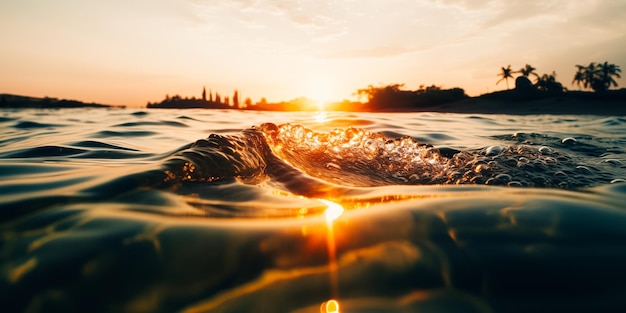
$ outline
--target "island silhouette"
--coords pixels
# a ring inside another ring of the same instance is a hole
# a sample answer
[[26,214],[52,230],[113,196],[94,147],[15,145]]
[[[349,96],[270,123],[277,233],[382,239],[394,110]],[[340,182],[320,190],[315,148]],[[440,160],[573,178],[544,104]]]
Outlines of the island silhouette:
[[[162,102],[148,102],[146,107],[150,109],[186,109],[190,108],[277,111],[321,111],[386,112],[438,112],[461,113],[506,114],[585,114],[608,115],[626,115],[626,89],[609,89],[618,86],[615,78],[620,78],[620,66],[606,62],[592,62],[587,66],[575,65],[577,70],[570,84],[578,86],[578,90],[569,90],[560,83],[555,72],[539,75],[531,64],[527,64],[515,72],[510,65],[501,67],[496,85],[504,81],[508,89],[472,97],[468,96],[462,88],[457,87],[445,89],[434,84],[429,86],[422,85],[416,90],[404,90],[404,84],[399,83],[376,86],[370,85],[365,88],[357,90],[354,95],[366,101],[353,101],[349,100],[321,103],[313,99],[301,97],[286,101],[271,103],[263,97],[255,103],[248,97],[241,101],[239,92],[236,88],[230,97],[203,87],[200,98],[166,95]],[[84,107],[115,107],[109,105],[93,103],[85,103],[75,100],[62,100],[47,97],[39,98],[6,94],[0,94],[0,108],[61,108]],[[510,88],[509,79],[514,80],[514,88]]]

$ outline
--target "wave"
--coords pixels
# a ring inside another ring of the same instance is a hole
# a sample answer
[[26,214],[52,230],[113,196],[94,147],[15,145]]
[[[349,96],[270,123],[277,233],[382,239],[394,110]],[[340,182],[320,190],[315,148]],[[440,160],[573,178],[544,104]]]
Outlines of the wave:
[[[42,169],[69,173],[67,177],[79,176],[91,177],[88,181],[63,180],[68,183],[76,182],[75,186],[64,185],[59,188],[68,188],[66,195],[54,198],[35,184],[18,192],[5,190],[3,194],[11,197],[0,215],[9,218],[27,213],[22,207],[40,208],[71,201],[102,201],[148,190],[173,192],[184,197],[184,202],[201,210],[191,213],[205,216],[296,216],[303,206],[313,213],[320,204],[303,201],[279,208],[271,208],[293,196],[301,196],[307,199],[355,199],[376,204],[376,197],[396,196],[413,198],[413,191],[395,187],[400,185],[415,186],[452,185],[473,186],[548,187],[575,189],[623,181],[625,165],[619,160],[620,149],[600,149],[580,140],[564,140],[546,135],[518,133],[512,136],[497,138],[500,144],[472,149],[458,149],[443,146],[435,147],[411,137],[389,137],[382,133],[353,127],[339,128],[325,132],[315,131],[298,124],[281,124],[265,123],[231,134],[214,133],[205,138],[164,153],[150,153],[99,140],[74,141],[63,145],[53,145],[18,149],[1,153],[0,157],[23,162],[24,166],[2,174],[23,173],[42,160],[52,162]],[[99,166],[94,168],[89,164],[103,164],[100,160],[106,160],[106,172]],[[214,199],[219,193],[230,194],[223,199]],[[383,186],[397,189],[399,193],[391,192]],[[259,199],[267,199],[268,205],[260,204]],[[33,201],[47,205],[30,205]],[[32,195],[33,189],[42,192]],[[278,198],[274,192],[284,193]]]
[[[349,187],[371,187],[385,185],[477,184],[509,186],[576,188],[608,183],[615,178],[613,174],[602,170],[602,164],[586,165],[566,153],[567,149],[590,154],[593,149],[590,145],[563,141],[554,147],[531,145],[528,139],[535,137],[531,134],[515,134],[516,144],[508,146],[498,145],[462,151],[446,147],[436,148],[426,143],[421,143],[410,137],[388,138],[382,134],[351,127],[325,132],[317,132],[300,125],[266,123],[245,130],[239,135],[212,135],[177,153],[167,161],[166,180],[206,182],[230,178],[235,178],[255,184],[268,179],[280,183],[288,182],[293,187],[297,181],[318,184],[330,184]],[[611,166],[610,162],[605,162],[605,166]],[[559,145],[565,149],[559,151]]]

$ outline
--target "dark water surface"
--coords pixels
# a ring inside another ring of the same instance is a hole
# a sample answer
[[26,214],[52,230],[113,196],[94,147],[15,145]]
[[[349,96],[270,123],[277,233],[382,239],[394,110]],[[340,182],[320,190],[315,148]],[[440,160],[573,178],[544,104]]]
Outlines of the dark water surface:
[[607,312],[626,310],[626,117],[531,115],[527,116],[407,113],[388,114],[247,112],[210,110],[148,110],[67,109],[63,110],[0,110],[0,304],[3,312],[563,312]]

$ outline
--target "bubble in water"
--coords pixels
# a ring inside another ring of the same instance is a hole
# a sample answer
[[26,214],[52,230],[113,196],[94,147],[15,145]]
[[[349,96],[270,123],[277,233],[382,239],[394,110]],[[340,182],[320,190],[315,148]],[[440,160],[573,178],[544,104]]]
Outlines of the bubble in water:
[[500,174],[495,177],[495,178],[502,181],[507,181],[505,182],[511,181],[512,177],[508,174]]
[[557,159],[556,159],[552,157],[547,157],[542,160],[547,164],[554,164],[558,163]]
[[523,165],[525,165],[529,163],[531,161],[528,158],[524,157],[520,157],[518,160],[518,166]]
[[539,148],[538,151],[542,154],[546,155],[547,154],[552,154],[553,152],[554,151],[550,148],[546,146],[543,146]]
[[510,187],[522,187],[522,183],[518,181],[511,181],[506,184]]
[[329,162],[330,163],[326,163],[325,166],[328,169],[337,171],[341,170],[341,169],[340,165],[339,165],[335,163]]
[[495,146],[489,146],[485,151],[485,155],[488,156],[496,156],[500,154],[501,154],[504,149],[502,146],[497,146],[497,145]]
[[567,145],[572,145],[578,142],[577,141],[575,138],[571,137],[567,137],[567,138],[562,139],[561,143]]
[[622,164],[622,162],[616,159],[605,159],[607,160],[603,160],[602,162],[612,165],[617,166],[621,166]]
[[568,175],[564,172],[562,171],[558,171],[554,173],[554,176],[559,177],[568,177]]

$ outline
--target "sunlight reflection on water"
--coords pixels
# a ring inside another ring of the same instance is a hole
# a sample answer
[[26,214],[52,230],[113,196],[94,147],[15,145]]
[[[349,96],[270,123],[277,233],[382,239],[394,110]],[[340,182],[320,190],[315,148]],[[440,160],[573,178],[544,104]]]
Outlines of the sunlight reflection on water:
[[320,313],[340,313],[340,306],[338,301],[333,299],[332,299],[322,303],[320,307]]

